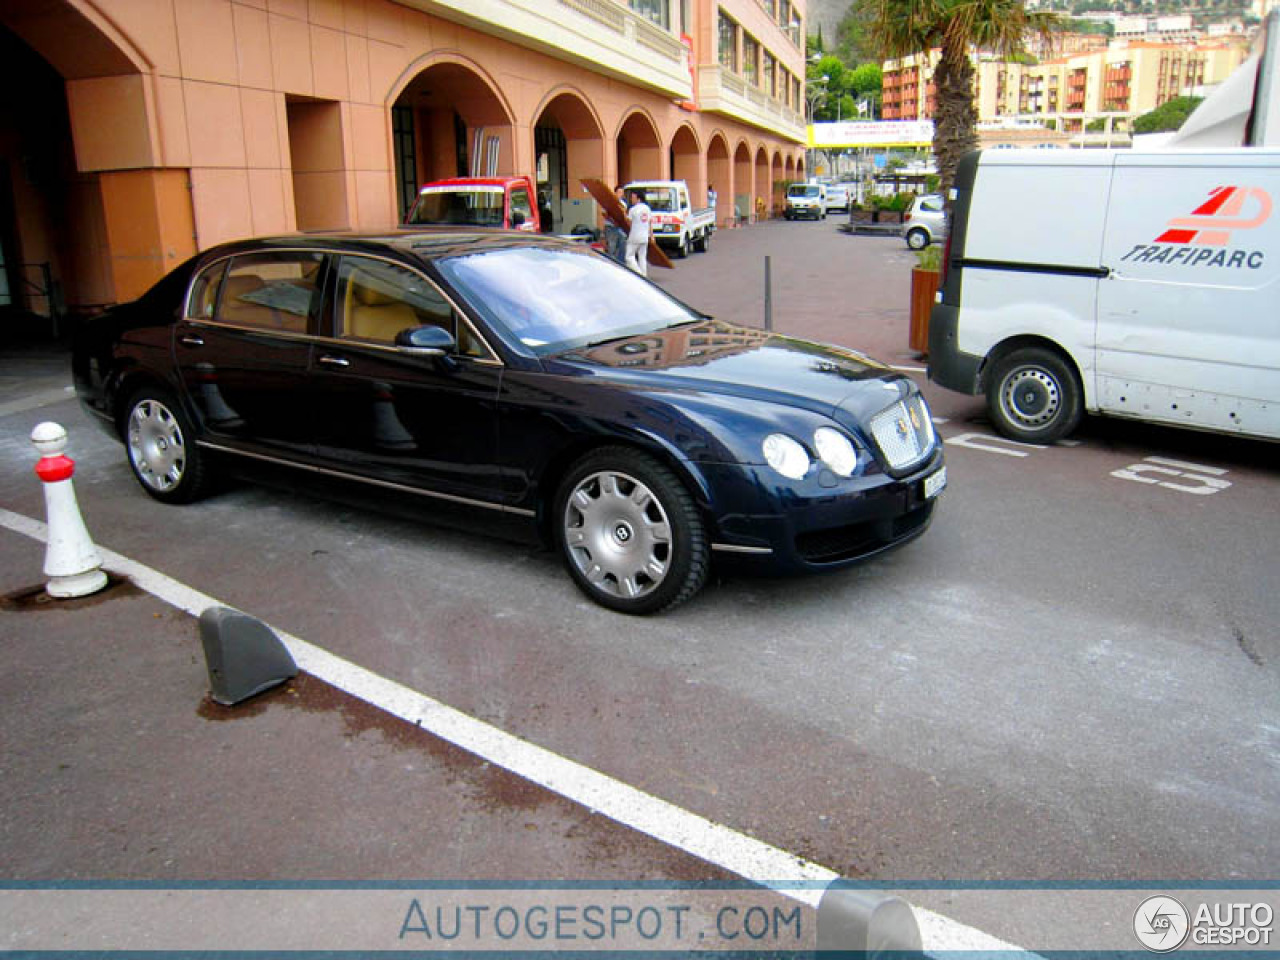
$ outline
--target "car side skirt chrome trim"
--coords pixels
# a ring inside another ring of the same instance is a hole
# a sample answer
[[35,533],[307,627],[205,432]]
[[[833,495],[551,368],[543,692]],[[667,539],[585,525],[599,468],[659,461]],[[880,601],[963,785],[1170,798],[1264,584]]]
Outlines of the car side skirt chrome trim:
[[773,548],[748,546],[719,543],[711,543],[711,549],[717,552],[756,555],[769,555],[773,553]]
[[425,497],[473,506],[512,515],[530,518],[536,518],[536,511],[428,490],[362,476],[304,463],[241,450],[199,439],[196,446],[213,451],[298,469],[311,473],[357,482]]

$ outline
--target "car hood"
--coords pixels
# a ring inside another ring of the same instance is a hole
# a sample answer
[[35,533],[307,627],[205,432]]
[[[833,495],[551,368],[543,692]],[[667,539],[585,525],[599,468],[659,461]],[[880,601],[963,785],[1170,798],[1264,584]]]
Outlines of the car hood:
[[830,415],[838,406],[855,413],[876,412],[905,394],[904,378],[878,362],[855,351],[710,320],[700,323],[614,341],[544,358],[545,369],[551,373],[587,375],[635,386],[696,391],[785,404]]

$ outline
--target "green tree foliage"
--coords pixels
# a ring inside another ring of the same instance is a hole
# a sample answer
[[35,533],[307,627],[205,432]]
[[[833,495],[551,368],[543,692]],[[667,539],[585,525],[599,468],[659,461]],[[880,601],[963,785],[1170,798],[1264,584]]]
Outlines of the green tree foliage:
[[1203,98],[1184,96],[1170,100],[1148,113],[1134,119],[1133,128],[1135,133],[1152,133],[1178,130]]
[[971,45],[1004,58],[1024,52],[1024,37],[1033,32],[1049,41],[1059,18],[1048,11],[1028,11],[1021,0],[854,0],[861,5],[869,23],[869,32],[883,60],[941,49],[941,58],[932,75],[936,93],[935,129],[933,149],[944,194],[950,190],[960,158],[977,147],[976,110],[973,100],[973,67],[968,55]]

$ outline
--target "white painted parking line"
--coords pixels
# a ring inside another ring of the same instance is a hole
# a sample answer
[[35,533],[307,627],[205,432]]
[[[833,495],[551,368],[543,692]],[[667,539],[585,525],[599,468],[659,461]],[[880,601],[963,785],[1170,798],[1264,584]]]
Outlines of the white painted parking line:
[[13,414],[43,407],[72,398],[74,394],[74,386],[65,387],[39,392],[8,403],[0,404],[0,417],[6,417]]
[[[828,884],[840,877],[836,872],[679,807],[607,775],[480,721],[428,696],[383,677],[286,632],[271,628],[288,648],[299,668],[323,681],[494,764],[626,826],[751,881],[816,908]],[[228,605],[140,563],[97,545],[105,567],[161,600],[197,618],[208,607]],[[1017,951],[1031,957],[1020,948],[942,915],[913,905],[925,950],[931,953],[960,950]],[[47,539],[46,524],[0,507],[0,526],[44,543]]]
[[1027,444],[1001,437],[982,433],[970,432],[946,438],[945,442],[948,447],[962,447],[983,452],[1022,458],[1029,456],[1030,451],[1046,449],[1042,446]]

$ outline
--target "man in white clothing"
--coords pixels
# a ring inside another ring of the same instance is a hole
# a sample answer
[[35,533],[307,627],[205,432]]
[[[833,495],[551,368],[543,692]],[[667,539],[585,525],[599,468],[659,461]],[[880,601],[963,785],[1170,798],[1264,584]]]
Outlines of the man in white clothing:
[[626,262],[629,267],[642,276],[647,276],[647,251],[650,235],[651,210],[644,201],[643,193],[633,189],[630,193],[632,204],[628,211],[630,227],[626,245]]

